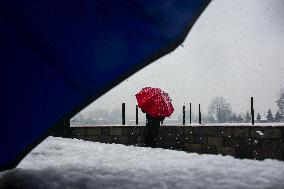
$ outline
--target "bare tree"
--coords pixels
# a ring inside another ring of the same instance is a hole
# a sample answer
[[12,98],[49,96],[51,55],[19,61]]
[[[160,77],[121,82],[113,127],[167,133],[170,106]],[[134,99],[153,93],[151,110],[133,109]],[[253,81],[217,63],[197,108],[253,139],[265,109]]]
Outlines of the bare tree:
[[280,119],[284,119],[284,88],[282,88],[279,93],[276,101],[278,108],[279,113],[280,115]]
[[222,123],[230,121],[231,113],[232,113],[232,109],[230,103],[226,102],[225,98],[223,97],[215,97],[211,102],[208,108],[208,114],[210,118],[216,122]]

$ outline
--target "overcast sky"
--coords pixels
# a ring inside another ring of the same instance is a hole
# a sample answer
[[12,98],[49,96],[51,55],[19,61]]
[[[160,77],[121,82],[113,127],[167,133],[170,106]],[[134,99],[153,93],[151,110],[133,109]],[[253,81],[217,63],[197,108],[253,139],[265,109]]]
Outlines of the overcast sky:
[[116,107],[120,108],[122,102],[126,102],[127,114],[134,114],[135,110],[136,100],[134,95],[142,88],[148,86],[161,88],[168,92],[173,101],[175,112],[174,117],[181,113],[183,104],[188,105],[190,100],[193,104],[193,108],[196,108],[200,102],[203,113],[207,111],[207,107],[214,96],[222,96],[231,103],[233,111],[238,113],[246,111],[250,109],[250,98],[252,95],[255,99],[255,112],[263,113],[270,107],[274,114],[277,109],[275,102],[279,90],[284,87],[284,0],[213,0],[198,20],[190,32],[182,46],[178,48],[170,54],[163,57],[132,76],[104,95],[84,110],[83,113],[87,113],[95,108],[102,108],[111,109]]

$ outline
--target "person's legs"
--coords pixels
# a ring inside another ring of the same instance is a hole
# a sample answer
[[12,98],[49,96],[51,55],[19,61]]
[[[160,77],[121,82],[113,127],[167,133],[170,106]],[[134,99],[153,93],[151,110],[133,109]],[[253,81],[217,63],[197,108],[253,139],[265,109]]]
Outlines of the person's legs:
[[152,126],[154,126],[153,129],[153,146],[154,148],[158,146],[159,136],[160,121],[158,120],[156,120],[154,125]]
[[155,119],[150,119],[152,120],[148,120],[146,128],[147,132],[146,130],[145,141],[145,145],[146,147],[150,147],[154,148],[157,147],[157,143],[159,138],[159,130],[160,124],[159,120]]
[[152,148],[156,146],[155,143],[155,136],[153,135],[152,128],[150,127],[148,127],[148,131],[146,132],[145,141],[145,146],[148,147],[152,147]]

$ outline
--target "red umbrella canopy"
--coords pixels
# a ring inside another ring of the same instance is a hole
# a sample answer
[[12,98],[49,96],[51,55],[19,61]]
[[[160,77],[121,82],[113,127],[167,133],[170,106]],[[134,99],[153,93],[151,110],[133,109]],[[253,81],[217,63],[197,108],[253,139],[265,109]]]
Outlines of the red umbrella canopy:
[[140,92],[135,95],[138,103],[138,105],[143,111],[148,113],[149,114],[153,117],[168,117],[173,113],[174,109],[172,105],[171,100],[168,94],[159,88],[144,87]]

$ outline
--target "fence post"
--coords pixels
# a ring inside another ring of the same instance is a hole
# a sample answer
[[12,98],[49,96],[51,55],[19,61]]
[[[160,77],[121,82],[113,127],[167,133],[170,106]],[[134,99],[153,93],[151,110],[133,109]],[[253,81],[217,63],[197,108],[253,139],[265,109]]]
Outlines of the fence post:
[[201,112],[200,103],[199,106],[199,124],[201,124]]
[[125,103],[122,103],[122,125],[125,125]]
[[190,104],[190,113],[189,111],[190,117],[190,125],[191,123],[191,111],[192,113],[191,106],[191,102]]
[[138,105],[136,105],[136,125],[138,125]]
[[253,126],[254,124],[254,114],[253,101],[253,97],[251,97],[251,120]]
[[183,125],[185,125],[185,106],[183,106]]

